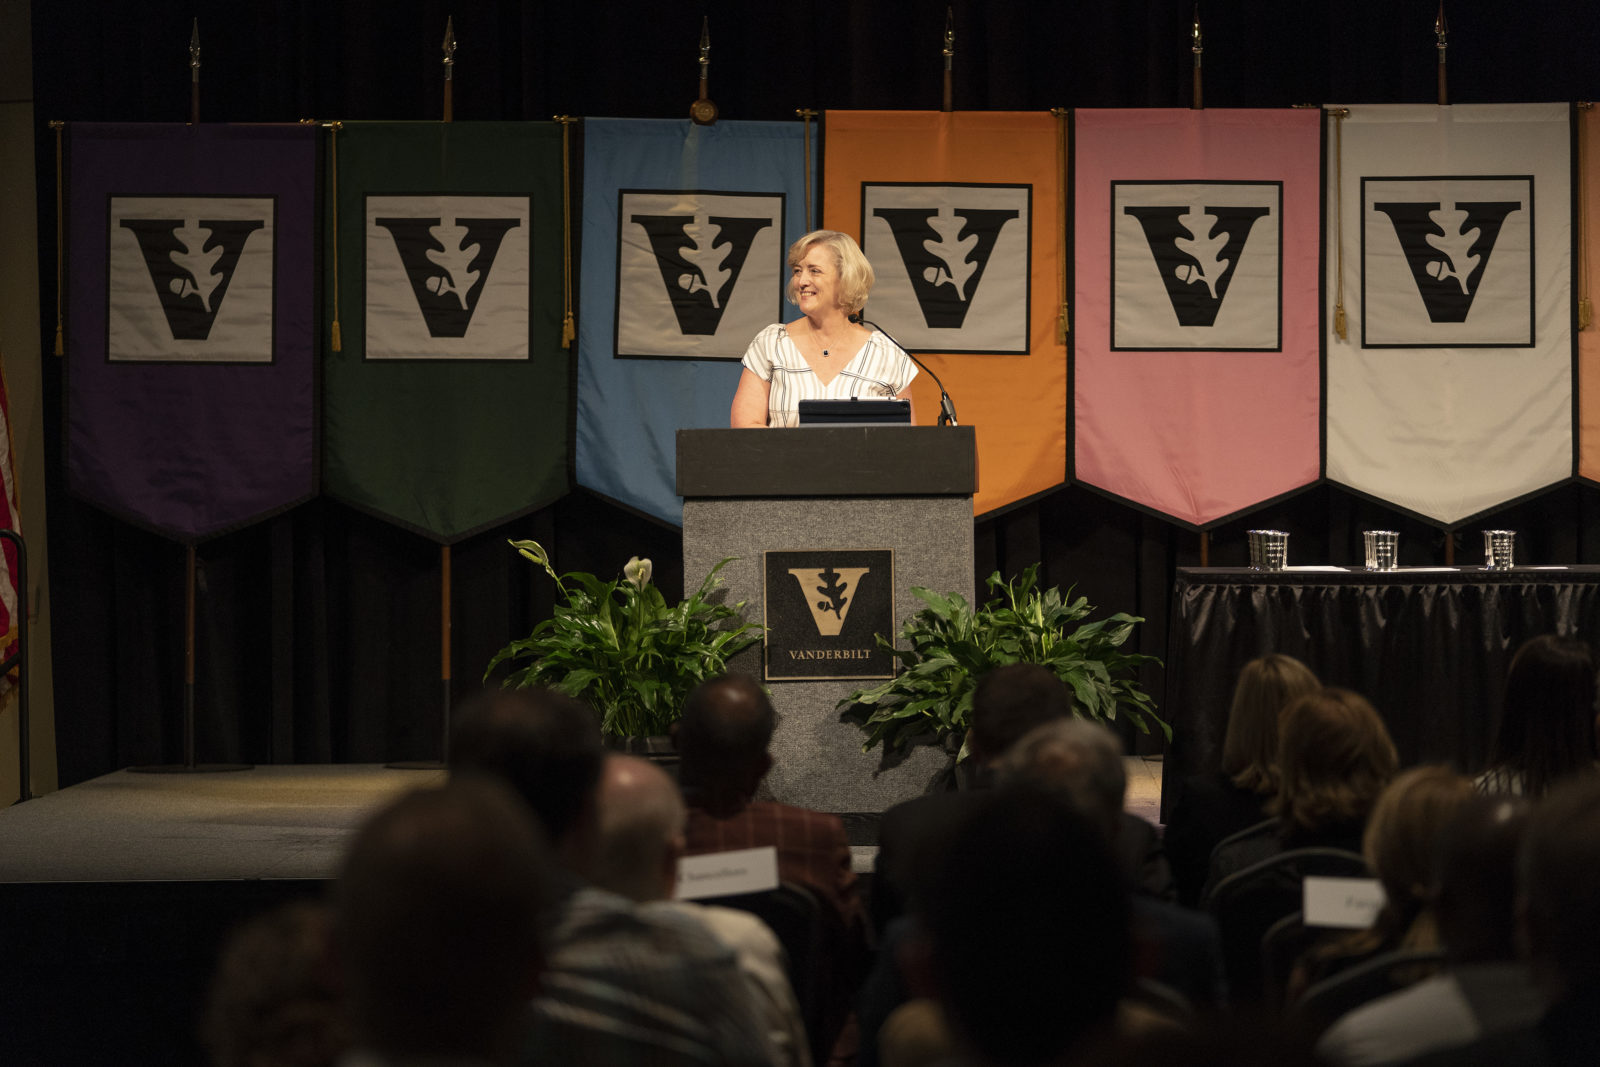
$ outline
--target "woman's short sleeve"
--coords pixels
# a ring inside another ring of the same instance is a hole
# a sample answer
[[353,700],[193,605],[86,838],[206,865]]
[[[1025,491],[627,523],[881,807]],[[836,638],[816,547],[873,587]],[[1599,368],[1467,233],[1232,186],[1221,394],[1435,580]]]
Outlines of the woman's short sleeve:
[[763,381],[770,382],[772,378],[777,344],[783,330],[782,324],[773,324],[757,334],[748,347],[740,362]]

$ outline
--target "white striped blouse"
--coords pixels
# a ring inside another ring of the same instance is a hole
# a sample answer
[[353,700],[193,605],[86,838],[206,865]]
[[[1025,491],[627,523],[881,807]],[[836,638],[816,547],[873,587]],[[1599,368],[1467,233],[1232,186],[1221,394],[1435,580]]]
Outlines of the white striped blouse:
[[769,384],[769,427],[786,427],[798,425],[798,402],[803,399],[881,399],[903,394],[918,370],[906,353],[879,331],[874,331],[862,347],[825,387],[788,336],[784,324],[772,324],[757,335],[742,358],[743,365]]

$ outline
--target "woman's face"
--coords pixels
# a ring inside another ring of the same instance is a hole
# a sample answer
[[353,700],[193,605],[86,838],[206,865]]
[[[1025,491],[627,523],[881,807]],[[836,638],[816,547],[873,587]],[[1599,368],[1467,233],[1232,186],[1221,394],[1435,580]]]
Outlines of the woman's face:
[[790,288],[791,296],[802,312],[809,315],[827,311],[839,306],[838,288],[839,284],[839,273],[832,250],[827,245],[819,243],[811,247],[801,261],[792,268]]

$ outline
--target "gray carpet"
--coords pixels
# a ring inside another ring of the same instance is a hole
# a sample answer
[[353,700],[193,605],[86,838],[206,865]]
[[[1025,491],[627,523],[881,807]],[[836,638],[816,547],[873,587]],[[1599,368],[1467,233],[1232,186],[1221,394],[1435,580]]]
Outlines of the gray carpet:
[[0,811],[0,882],[110,881],[327,878],[333,874],[348,836],[369,812],[400,791],[443,781],[443,771],[399,771],[375,765],[276,765],[229,773],[163,774],[112,773]]

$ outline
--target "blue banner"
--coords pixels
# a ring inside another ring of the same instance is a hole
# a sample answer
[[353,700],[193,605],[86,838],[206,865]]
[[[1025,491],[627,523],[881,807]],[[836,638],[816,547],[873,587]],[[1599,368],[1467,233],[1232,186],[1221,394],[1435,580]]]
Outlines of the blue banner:
[[759,330],[785,318],[786,249],[806,231],[804,125],[793,123],[720,122],[707,128],[676,120],[586,119],[578,348],[576,472],[579,485],[672,524],[681,524],[682,503],[675,491],[675,432],[681,428],[726,427],[745,349]]

